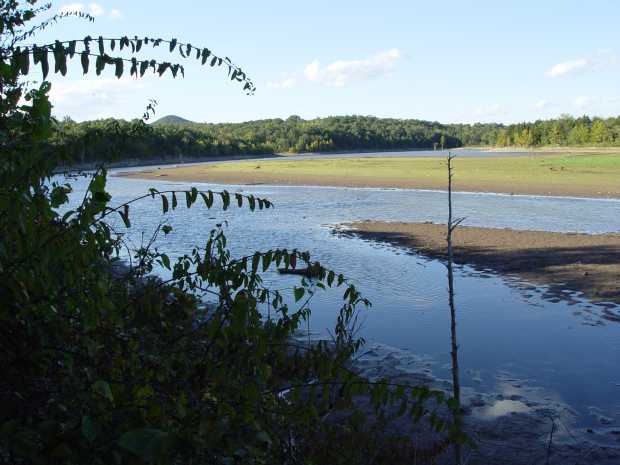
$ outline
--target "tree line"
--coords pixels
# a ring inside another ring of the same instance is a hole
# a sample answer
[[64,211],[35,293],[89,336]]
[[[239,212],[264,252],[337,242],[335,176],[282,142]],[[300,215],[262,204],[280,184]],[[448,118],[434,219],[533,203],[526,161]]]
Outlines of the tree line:
[[368,116],[338,116],[305,120],[297,116],[235,123],[173,123],[151,124],[148,131],[141,130],[141,120],[130,121],[115,119],[105,119],[77,123],[68,118],[58,122],[53,145],[67,150],[76,162],[90,162],[105,159],[121,145],[123,157],[138,159],[225,156],[251,154],[319,152],[359,150],[446,149],[467,146],[531,147],[550,146],[620,146],[620,117],[601,118],[584,116],[577,118],[565,115],[555,119],[506,125],[493,123],[459,124],[442,124],[437,122],[409,119],[380,118]]

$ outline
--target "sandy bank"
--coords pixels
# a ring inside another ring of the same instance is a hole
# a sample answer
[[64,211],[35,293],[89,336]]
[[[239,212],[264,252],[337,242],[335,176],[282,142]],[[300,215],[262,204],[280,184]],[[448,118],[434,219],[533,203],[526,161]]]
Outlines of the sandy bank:
[[[460,264],[468,264],[481,269],[488,269],[501,273],[514,275],[534,284],[550,286],[550,290],[560,296],[563,290],[579,291],[592,301],[620,303],[620,234],[594,235],[470,227],[460,227],[454,232],[455,261]],[[435,258],[445,258],[446,238],[446,225],[411,223],[397,223],[368,221],[344,225],[344,231],[366,239],[382,241],[401,246],[412,248],[425,255]],[[620,320],[620,313],[609,310],[607,318]]]

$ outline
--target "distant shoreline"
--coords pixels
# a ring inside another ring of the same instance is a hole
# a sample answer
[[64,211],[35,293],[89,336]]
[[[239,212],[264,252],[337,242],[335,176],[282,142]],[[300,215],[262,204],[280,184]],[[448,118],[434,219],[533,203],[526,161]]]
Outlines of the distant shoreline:
[[532,147],[528,148],[515,146],[508,147],[486,146],[465,146],[450,149],[414,148],[390,149],[365,149],[311,152],[282,152],[258,154],[224,155],[193,157],[182,156],[172,157],[158,157],[147,159],[143,159],[128,157],[112,162],[97,161],[84,163],[77,163],[61,167],[55,171],[59,173],[73,171],[82,171],[93,170],[102,165],[110,169],[174,165],[181,165],[201,163],[268,159],[273,158],[279,158],[294,159],[298,156],[308,156],[327,157],[340,155],[371,154],[392,154],[412,152],[430,152],[447,155],[449,151],[457,154],[462,151],[474,150],[491,154],[497,154],[504,153],[516,156],[525,156],[536,153],[616,153],[620,154],[620,147],[564,147],[560,146],[540,147]]
[[[579,291],[591,301],[620,303],[620,234],[591,235],[587,234],[561,233],[461,226],[454,233],[454,255],[456,263],[470,265],[482,269],[489,269],[502,274],[514,275],[532,284],[549,286],[548,293],[555,297],[565,299],[564,290]],[[412,249],[431,258],[446,259],[446,226],[432,223],[411,223],[370,221],[342,224],[335,232]],[[611,320],[620,321],[620,311],[610,311],[605,317]]]
[[101,161],[84,163],[78,163],[57,168],[55,172],[56,174],[75,171],[88,171],[93,170],[103,165],[108,169],[115,169],[143,167],[196,164],[201,163],[231,161],[240,161],[267,158],[275,158],[279,156],[275,154],[263,154],[261,155],[234,155],[226,156],[194,157],[179,157],[175,158],[163,157],[159,157],[148,159],[124,158],[121,160],[110,162]]

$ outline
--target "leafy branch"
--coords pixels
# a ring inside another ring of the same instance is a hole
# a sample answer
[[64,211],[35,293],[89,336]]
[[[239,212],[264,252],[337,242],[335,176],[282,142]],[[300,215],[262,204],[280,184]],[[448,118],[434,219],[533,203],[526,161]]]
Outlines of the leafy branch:
[[28,74],[31,61],[36,65],[40,64],[44,80],[50,72],[50,54],[54,59],[54,72],[66,76],[68,60],[79,55],[84,75],[89,72],[91,61],[94,57],[96,75],[100,75],[107,66],[113,66],[115,76],[120,79],[126,71],[126,65],[129,66],[129,75],[142,78],[148,69],[161,76],[168,71],[175,79],[179,73],[184,77],[185,69],[181,64],[151,59],[141,60],[135,57],[128,58],[109,54],[118,48],[119,53],[124,50],[134,56],[149,44],[153,49],[165,43],[172,54],[176,49],[182,58],[188,59],[193,57],[202,65],[217,67],[225,66],[230,80],[243,83],[243,90],[248,94],[254,94],[256,87],[243,70],[232,62],[230,58],[218,56],[206,47],[196,47],[189,43],[178,42],[177,39],[165,40],[160,38],[138,37],[130,38],[126,36],[111,38],[87,36],[81,40],[57,41],[39,46],[35,44],[15,47],[7,58],[14,72],[24,75]]

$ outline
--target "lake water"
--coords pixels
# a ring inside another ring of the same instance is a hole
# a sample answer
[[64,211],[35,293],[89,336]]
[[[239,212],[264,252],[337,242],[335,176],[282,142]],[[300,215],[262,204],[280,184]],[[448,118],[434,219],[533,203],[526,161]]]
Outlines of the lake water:
[[[211,228],[224,220],[228,221],[227,237],[234,256],[278,247],[311,251],[314,259],[350,278],[375,305],[364,313],[361,332],[370,347],[387,347],[402,357],[411,356],[435,377],[447,379],[450,359],[449,318],[445,267],[441,263],[393,247],[335,235],[329,225],[365,219],[446,223],[446,193],[431,191],[343,188],[274,186],[226,186],[192,184],[200,189],[243,191],[272,200],[277,208],[252,213],[246,208],[223,212],[218,209],[207,210],[199,203],[189,211],[183,207],[164,217],[161,213],[161,201],[147,199],[131,208],[132,227],[126,238],[137,246],[163,220],[175,227],[164,243],[171,255],[187,253],[193,246],[203,246]],[[564,405],[574,413],[574,427],[620,426],[620,323],[599,318],[603,308],[574,295],[568,300],[552,301],[542,288],[524,285],[509,278],[479,272],[466,266],[457,268],[455,278],[462,383],[468,388],[482,392],[503,392],[507,379],[529,396]],[[456,215],[467,217],[465,225],[594,233],[620,232],[620,200],[458,193],[454,197]],[[109,189],[116,204],[143,194],[152,186],[160,190],[188,188],[187,184],[109,177]],[[317,293],[312,306],[311,329],[316,334],[323,334],[332,327],[341,296],[340,292]],[[279,288],[292,286],[298,278],[271,274],[265,280],[273,282],[277,279]],[[84,181],[78,181],[76,187],[84,189]]]

